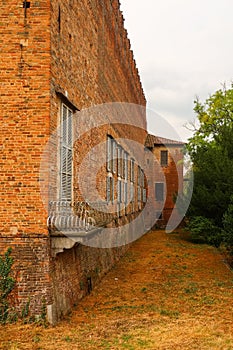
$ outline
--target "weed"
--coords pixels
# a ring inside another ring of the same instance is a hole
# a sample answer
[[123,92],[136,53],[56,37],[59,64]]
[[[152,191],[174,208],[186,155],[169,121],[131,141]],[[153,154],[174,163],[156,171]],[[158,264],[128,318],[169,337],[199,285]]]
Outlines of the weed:
[[65,341],[69,343],[73,341],[72,340],[69,336],[66,336],[62,339]]
[[122,338],[123,341],[126,342],[128,342],[131,338],[132,340],[132,336],[130,335],[123,335]]
[[201,301],[203,304],[211,305],[215,303],[216,302],[214,298],[210,296],[204,296]]
[[196,283],[190,283],[187,288],[184,289],[184,292],[188,294],[194,294],[198,291],[198,287]]
[[27,324],[27,319],[29,315],[30,299],[29,297],[28,300],[24,306],[21,312],[21,317],[25,324],[26,322]]
[[33,338],[33,342],[35,343],[39,343],[40,341],[41,340],[39,335],[35,335]]
[[8,297],[9,295],[12,291],[15,285],[15,280],[11,275],[11,271],[14,260],[13,259],[10,255],[11,255],[12,249],[8,248],[3,257],[0,254],[0,323],[1,323],[5,324],[8,319],[8,317],[10,309],[8,303]]
[[171,318],[175,317],[173,318],[178,318],[180,314],[180,312],[178,311],[172,311],[164,309],[161,309],[160,311],[160,315],[165,316],[171,317]]

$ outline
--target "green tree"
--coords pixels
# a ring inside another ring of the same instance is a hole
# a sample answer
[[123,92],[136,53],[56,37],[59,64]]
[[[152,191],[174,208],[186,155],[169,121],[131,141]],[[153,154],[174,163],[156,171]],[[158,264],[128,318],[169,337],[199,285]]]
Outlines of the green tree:
[[[217,229],[221,230],[223,226],[223,218],[229,206],[233,192],[233,84],[230,89],[223,88],[212,95],[203,104],[197,99],[195,102],[195,110],[198,121],[198,126],[195,130],[194,135],[187,144],[187,148],[193,164],[194,182],[193,194],[188,213],[189,218],[199,217],[198,223],[200,227],[200,216],[209,219]],[[210,229],[209,236],[213,235],[212,231]],[[211,242],[210,236],[206,241]]]

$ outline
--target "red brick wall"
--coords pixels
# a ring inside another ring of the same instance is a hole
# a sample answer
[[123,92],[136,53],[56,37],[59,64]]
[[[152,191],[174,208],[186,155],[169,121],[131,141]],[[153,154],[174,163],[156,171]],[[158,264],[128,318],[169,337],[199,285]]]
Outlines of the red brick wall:
[[[160,145],[154,147],[152,151],[155,158],[157,160],[154,167],[153,184],[152,182],[153,191],[152,189],[153,197],[153,201],[152,205],[154,209],[159,211],[162,204],[163,208],[162,214],[163,220],[156,223],[164,225],[168,222],[175,205],[174,201],[175,197],[178,192],[182,193],[183,183],[183,156],[182,147],[173,145],[174,146],[158,146]],[[166,195],[164,204],[155,200],[155,182],[165,182]],[[167,166],[161,166],[160,163],[161,155],[161,151],[166,151],[164,150],[168,151],[168,162]]]
[[49,52],[50,46],[49,19],[50,1],[31,2],[31,8],[27,9],[27,18],[24,14],[23,1],[2,1],[0,7],[0,47],[1,83],[0,91],[1,95],[0,102],[1,124],[0,147],[0,181],[1,185],[0,204],[0,233],[4,234],[19,233],[17,234],[46,233],[46,218],[40,195],[38,177],[42,148],[47,139],[49,129],[50,83],[50,56]]
[[[113,126],[109,124],[109,119],[105,118],[106,110],[99,109],[99,117],[94,106],[100,104],[111,102],[127,102],[145,106],[145,99],[138,74],[132,54],[126,32],[123,26],[123,20],[118,1],[101,1],[93,0],[80,2],[76,1],[65,2],[52,0],[51,4],[52,8],[51,25],[51,51],[52,55],[51,76],[51,131],[55,130],[59,122],[59,113],[60,103],[69,101],[82,112],[77,113],[75,120],[75,135],[74,172],[74,199],[80,199],[78,178],[79,166],[84,158],[91,149],[100,143],[106,142],[108,133],[115,138],[121,137],[136,140],[143,145],[146,137],[146,124],[145,109],[139,110],[135,113],[123,115],[120,122],[140,125],[141,129],[118,124]],[[53,267],[53,282],[55,299],[52,308],[55,319],[65,312],[87,292],[87,277],[91,276],[93,285],[99,281],[101,277],[126,250],[126,246],[116,249],[103,249],[87,247],[79,245],[56,256]],[[95,183],[90,182],[89,177],[86,175],[86,186],[91,190],[97,186],[103,201],[105,200],[106,192],[106,172],[105,159],[92,159],[93,165],[99,164],[99,171]],[[51,197],[55,198],[57,194],[57,167],[58,159],[54,155],[50,175]],[[92,108],[92,113],[83,113],[84,108]],[[58,146],[55,141],[54,149]]]
[[79,244],[72,249],[57,255],[53,262],[53,271],[52,269],[55,304],[56,306],[53,310],[53,319],[56,320],[69,311],[79,302],[81,298],[90,292],[88,284],[88,280],[91,281],[91,288],[94,288],[97,283],[100,283],[101,279],[127,249],[127,245],[122,248],[105,249],[88,247]]
[[1,187],[0,196],[0,251],[1,255],[10,245],[13,249],[12,254],[15,260],[14,269],[17,279],[17,286],[15,290],[16,300],[16,305],[24,304],[31,298],[31,307],[37,315],[41,313],[41,301],[45,295],[47,302],[51,303],[49,268],[49,248],[48,233],[46,225],[47,214],[44,208],[40,195],[39,172],[42,151],[49,134],[50,96],[50,0],[32,1],[29,9],[25,12],[22,1],[11,0],[13,1],[1,1],[0,8],[0,61],[1,73],[0,96],[0,183]]
[[[47,302],[58,314],[68,309],[85,292],[78,289],[81,281],[86,279],[88,273],[96,271],[98,258],[101,271],[97,277],[93,277],[93,285],[98,280],[125,250],[125,248],[105,251],[81,246],[66,251],[53,260],[51,256],[50,243],[46,222],[48,214],[42,200],[40,191],[42,186],[45,203],[50,194],[57,191],[57,183],[58,161],[56,152],[48,152],[54,155],[49,160],[42,182],[40,182],[40,173],[41,157],[50,135],[59,124],[59,112],[61,100],[59,92],[80,110],[97,104],[109,102],[126,102],[145,105],[145,99],[123,22],[118,0],[110,1],[105,0],[99,1],[95,0],[73,1],[52,0],[30,1],[30,7],[26,11],[22,6],[23,1],[1,1],[0,10],[0,61],[1,69],[0,102],[1,124],[0,147],[0,182],[1,186],[0,201],[0,253],[6,250],[8,246],[12,246],[15,260],[14,270],[17,276],[16,302],[20,308],[31,297],[31,311],[36,314],[40,313],[42,299],[45,295]],[[107,129],[121,137],[136,139],[143,144],[146,136],[145,130],[126,128],[119,125],[114,128],[108,125]],[[123,120],[132,123],[137,118],[142,128],[146,129],[145,112],[140,112],[136,115],[124,116]],[[66,280],[63,299],[67,307],[62,308],[58,296],[61,291],[60,286]],[[66,265],[75,257],[72,271]],[[55,151],[58,145],[57,140],[49,151]],[[85,122],[80,119],[80,133]],[[96,137],[104,140],[107,136],[102,134]],[[97,142],[92,137],[90,147]]]

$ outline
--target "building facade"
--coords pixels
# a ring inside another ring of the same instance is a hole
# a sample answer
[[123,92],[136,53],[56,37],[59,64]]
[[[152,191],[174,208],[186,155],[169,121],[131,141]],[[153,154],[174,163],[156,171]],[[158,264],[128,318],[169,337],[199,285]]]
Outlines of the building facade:
[[[159,227],[173,226],[177,223],[180,223],[182,219],[176,204],[177,195],[183,193],[183,152],[185,144],[181,141],[177,141],[160,137],[154,135],[148,134],[146,139],[145,166],[149,166],[150,170],[150,177],[152,180],[149,186],[151,191],[150,202],[150,211],[155,214],[156,224]],[[152,160],[153,164],[147,164],[151,152],[153,155]],[[170,218],[173,222],[169,222]]]
[[[73,307],[83,295],[87,294],[124,252],[130,240],[102,244],[100,233],[102,226],[117,228],[134,220],[143,207],[145,200],[146,184],[144,176],[142,151],[146,138],[146,119],[145,110],[146,102],[126,31],[123,25],[124,20],[117,0],[63,1],[59,0],[21,1],[13,0],[9,2],[3,1],[0,6],[1,30],[1,48],[0,52],[1,72],[1,87],[0,108],[1,112],[0,169],[1,195],[0,208],[0,251],[4,252],[8,247],[12,248],[16,281],[15,296],[15,306],[20,310],[30,299],[30,311],[32,315],[39,315],[45,301],[49,320],[52,324]],[[132,141],[142,146],[136,152],[132,147]],[[106,209],[110,205],[115,206],[110,213]],[[118,241],[114,235],[109,238]],[[85,242],[92,236],[93,240]]]

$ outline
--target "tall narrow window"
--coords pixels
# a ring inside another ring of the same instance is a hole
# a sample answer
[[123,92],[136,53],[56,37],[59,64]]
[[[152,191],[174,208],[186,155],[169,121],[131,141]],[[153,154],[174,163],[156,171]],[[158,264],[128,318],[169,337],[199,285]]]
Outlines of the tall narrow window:
[[118,179],[117,186],[117,200],[118,204],[122,202],[122,184],[120,179]]
[[72,201],[72,148],[73,144],[72,131],[72,111],[64,104],[62,104],[61,109],[61,153],[60,160],[61,158],[60,172],[61,170],[60,179],[61,177],[60,184],[60,200]]
[[168,164],[168,151],[166,150],[164,150],[160,152],[160,160],[161,166],[167,166]]
[[107,176],[106,191],[106,198],[108,203],[114,201],[114,178],[110,176]]
[[117,144],[115,140],[113,138],[112,141],[112,146],[113,162],[113,170],[112,168],[113,173],[116,173],[117,167]]
[[134,185],[132,182],[130,185],[130,202],[134,202]]
[[124,203],[127,204],[128,204],[128,185],[126,181],[124,184]]
[[134,166],[135,162],[134,159],[131,158],[130,161],[130,181],[133,182],[134,182],[134,178],[135,180],[134,175]]
[[164,199],[164,183],[155,183],[155,200],[158,201],[163,201]]
[[123,170],[122,172],[122,167],[123,163],[122,154],[123,150],[121,146],[118,146],[117,151],[118,154],[117,157],[118,166],[117,164],[118,170],[118,176],[122,176]]
[[124,152],[123,167],[123,176],[126,181],[128,178],[128,153],[126,152]]
[[141,169],[139,165],[137,168],[138,169],[137,174],[137,183],[139,187],[141,184]]
[[58,12],[58,31],[60,35],[61,27],[61,10],[59,5]]

